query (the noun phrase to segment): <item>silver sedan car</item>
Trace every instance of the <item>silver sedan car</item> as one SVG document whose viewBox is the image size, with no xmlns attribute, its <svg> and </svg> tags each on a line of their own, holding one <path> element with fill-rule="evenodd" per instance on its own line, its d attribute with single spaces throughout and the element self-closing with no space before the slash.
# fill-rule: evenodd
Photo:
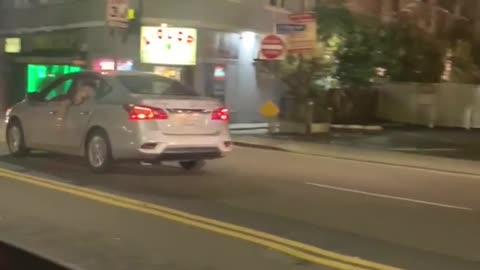
<svg viewBox="0 0 480 270">
<path fill-rule="evenodd" d="M 179 82 L 150 73 L 134 72 L 117 72 L 106 74 L 94 72 L 81 72 L 60 77 L 36 93 L 28 95 L 25 100 L 13 106 L 7 113 L 6 137 L 10 153 L 18 157 L 27 155 L 31 149 L 41 150 L 85 157 L 88 164 L 94 172 L 104 172 L 109 170 L 116 161 L 132 160 L 145 162 L 166 161 L 177 161 L 186 170 L 198 168 L 207 160 L 223 157 L 232 147 L 228 126 L 229 112 L 221 103 L 214 99 L 199 96 L 193 91 Z"/>
</svg>

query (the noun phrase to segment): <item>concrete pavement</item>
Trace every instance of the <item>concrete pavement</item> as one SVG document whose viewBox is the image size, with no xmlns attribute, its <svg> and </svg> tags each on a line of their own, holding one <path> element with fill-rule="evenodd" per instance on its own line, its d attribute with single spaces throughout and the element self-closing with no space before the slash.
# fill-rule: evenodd
<svg viewBox="0 0 480 270">
<path fill-rule="evenodd" d="M 1 158 L 0 167 L 29 174 L 47 177 L 58 182 L 111 193 L 168 207 L 270 233 L 339 253 L 362 258 L 402 268 L 423 270 L 480 269 L 480 243 L 477 238 L 480 233 L 480 180 L 478 176 L 379 164 L 295 154 L 283 152 L 243 148 L 237 148 L 228 158 L 213 162 L 201 173 L 187 174 L 172 166 L 142 167 L 128 164 L 120 166 L 116 172 L 108 175 L 96 175 L 89 172 L 79 159 L 63 157 L 49 154 L 37 153 L 26 159 L 16 160 L 9 157 Z M 106 211 L 95 215 L 95 219 L 105 216 L 107 223 L 129 223 L 132 218 Z M 145 239 L 157 232 L 150 227 L 127 226 L 134 235 L 146 233 Z M 65 201 L 64 211 L 57 214 L 83 212 Z M 18 192 L 0 204 L 3 208 L 6 202 L 24 200 Z M 30 209 L 32 205 L 41 205 L 41 201 L 25 201 L 24 208 Z M 66 223 L 64 230 L 66 234 L 71 224 L 75 230 L 79 230 L 74 224 Z M 37 211 L 32 209 L 26 216 L 36 215 Z M 204 239 L 193 243 L 206 243 L 211 240 Z M 151 223 L 150 219 L 146 219 L 141 224 Z M 100 208 L 95 204 L 87 209 Z M 121 255 L 129 253 L 126 247 Z M 51 223 L 63 222 L 58 218 Z M 32 224 L 20 219 L 19 223 Z M 177 230 L 169 229 L 175 236 Z M 286 266 L 296 265 L 289 261 Z M 27 194 L 37 194 L 33 191 Z"/>
<path fill-rule="evenodd" d="M 248 130 L 240 132 L 232 129 L 232 133 L 238 137 L 241 141 L 258 139 L 263 141 L 270 140 L 267 144 L 281 145 L 286 144 L 291 145 L 296 142 L 306 144 L 316 144 L 370 150 L 376 150 L 405 153 L 420 155 L 440 157 L 467 160 L 480 161 L 480 144 L 479 142 L 480 134 L 479 130 L 471 130 L 442 128 L 432 129 L 419 127 L 403 126 L 392 126 L 378 131 L 358 130 L 347 131 L 343 130 L 333 129 L 327 134 L 317 134 L 310 136 L 290 134 L 276 134 L 273 136 L 269 136 L 266 131 L 256 130 Z"/>
<path fill-rule="evenodd" d="M 288 136 L 272 136 L 255 134 L 237 134 L 233 136 L 236 145 L 245 147 L 283 151 L 294 153 L 348 160 L 398 166 L 404 166 L 413 168 L 465 174 L 480 175 L 480 167 L 477 160 L 468 159 L 472 155 L 458 150 L 455 155 L 450 152 L 452 145 L 450 142 L 449 148 L 433 148 L 439 151 L 407 151 L 408 148 L 390 148 L 393 146 L 373 146 L 364 143 L 356 144 L 347 144 L 348 138 L 344 141 L 332 143 L 326 142 L 319 142 L 312 139 L 294 139 Z M 464 146 L 469 147 L 469 151 L 474 152 L 480 156 L 480 150 L 475 150 L 476 145 Z M 445 152 L 451 153 L 447 156 Z"/>
</svg>

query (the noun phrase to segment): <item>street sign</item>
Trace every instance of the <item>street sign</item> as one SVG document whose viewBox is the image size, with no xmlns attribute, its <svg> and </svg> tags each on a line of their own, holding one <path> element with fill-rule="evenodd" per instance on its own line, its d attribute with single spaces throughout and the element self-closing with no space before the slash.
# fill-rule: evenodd
<svg viewBox="0 0 480 270">
<path fill-rule="evenodd" d="M 303 53 L 305 52 L 312 51 L 316 47 L 317 41 L 317 28 L 316 17 L 314 13 L 299 13 L 297 14 L 289 14 L 288 19 L 291 24 L 299 24 L 305 27 L 303 31 L 298 31 L 292 32 L 287 35 L 287 39 L 288 49 L 289 53 L 295 53 L 299 52 Z"/>
<path fill-rule="evenodd" d="M 106 18 L 108 26 L 115 28 L 127 29 L 129 22 L 129 0 L 106 0 L 107 4 L 106 14 Z"/>
<path fill-rule="evenodd" d="M 260 109 L 260 111 L 261 115 L 267 118 L 274 118 L 278 116 L 280 112 L 280 110 L 278 106 L 274 103 L 272 101 L 268 101 L 264 103 Z"/>
<path fill-rule="evenodd" d="M 282 36 L 271 34 L 264 37 L 261 43 L 260 54 L 260 59 L 267 60 L 280 60 L 284 59 L 286 50 L 286 45 Z"/>
<path fill-rule="evenodd" d="M 314 22 L 316 19 L 316 17 L 314 13 L 292 13 L 294 14 L 289 14 L 288 17 L 291 22 L 300 23 L 307 23 Z"/>
<path fill-rule="evenodd" d="M 284 35 L 286 35 L 297 32 L 302 32 L 306 30 L 306 25 L 302 24 L 276 24 L 276 30 L 277 34 Z"/>
</svg>

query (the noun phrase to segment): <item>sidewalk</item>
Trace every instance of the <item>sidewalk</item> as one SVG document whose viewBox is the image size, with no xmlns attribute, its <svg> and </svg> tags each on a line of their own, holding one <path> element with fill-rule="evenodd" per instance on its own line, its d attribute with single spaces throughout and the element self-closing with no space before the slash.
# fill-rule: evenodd
<svg viewBox="0 0 480 270">
<path fill-rule="evenodd" d="M 415 168 L 476 175 L 480 176 L 480 150 L 480 133 L 476 131 L 454 130 L 436 130 L 418 129 L 406 130 L 385 130 L 375 134 L 335 132 L 329 135 L 308 137 L 304 136 L 280 135 L 271 136 L 266 134 L 232 134 L 236 145 L 241 146 L 275 150 L 340 159 L 408 167 Z"/>
</svg>

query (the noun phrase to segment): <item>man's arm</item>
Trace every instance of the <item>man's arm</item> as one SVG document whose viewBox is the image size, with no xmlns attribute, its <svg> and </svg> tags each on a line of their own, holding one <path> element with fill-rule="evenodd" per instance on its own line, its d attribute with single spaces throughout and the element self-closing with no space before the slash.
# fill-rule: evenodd
<svg viewBox="0 0 480 270">
<path fill-rule="evenodd" d="M 65 117 L 69 107 L 73 104 L 72 103 L 71 99 L 67 98 L 60 103 L 59 108 L 58 114 L 57 116 L 58 120 L 63 120 Z"/>
</svg>

